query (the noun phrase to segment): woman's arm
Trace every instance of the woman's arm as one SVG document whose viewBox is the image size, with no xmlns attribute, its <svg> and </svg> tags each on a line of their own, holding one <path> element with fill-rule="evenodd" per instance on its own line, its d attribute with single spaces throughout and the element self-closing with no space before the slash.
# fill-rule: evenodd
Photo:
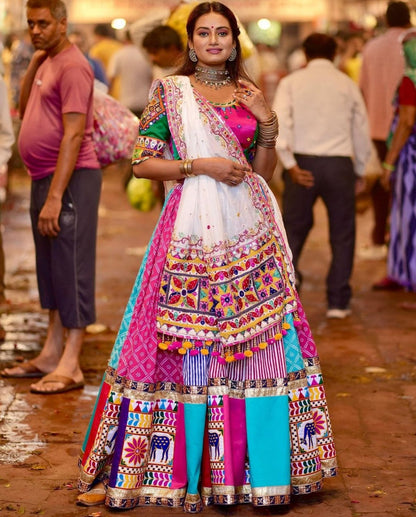
<svg viewBox="0 0 416 517">
<path fill-rule="evenodd" d="M 270 181 L 273 176 L 277 162 L 277 153 L 275 147 L 271 148 L 262 147 L 258 143 L 255 157 L 252 163 L 253 170 L 262 176 L 266 181 Z"/>
<path fill-rule="evenodd" d="M 191 162 L 189 173 L 194 176 L 205 174 L 216 180 L 227 184 L 231 186 L 236 186 L 242 182 L 246 173 L 250 171 L 250 168 L 228 159 L 227 158 L 199 158 L 192 160 L 169 160 L 158 158 L 149 158 L 137 164 L 133 165 L 133 172 L 135 177 L 162 181 L 175 180 L 180 180 L 186 177 L 183 171 L 185 162 Z"/>
<path fill-rule="evenodd" d="M 395 167 L 395 164 L 403 147 L 407 141 L 410 135 L 416 120 L 416 106 L 408 105 L 404 105 L 399 107 L 398 123 L 395 132 L 394 132 L 391 144 L 384 161 L 382 165 L 383 169 L 382 182 L 383 186 L 388 189 L 390 185 L 390 176 Z"/>
<path fill-rule="evenodd" d="M 247 107 L 257 119 L 259 126 L 259 134 L 257 142 L 256 154 L 252 164 L 254 171 L 261 175 L 267 181 L 271 181 L 277 162 L 277 154 L 275 146 L 278 130 L 278 126 L 276 114 L 268 106 L 262 91 L 247 81 L 239 81 L 239 86 L 235 91 L 235 97 L 239 102 Z"/>
</svg>

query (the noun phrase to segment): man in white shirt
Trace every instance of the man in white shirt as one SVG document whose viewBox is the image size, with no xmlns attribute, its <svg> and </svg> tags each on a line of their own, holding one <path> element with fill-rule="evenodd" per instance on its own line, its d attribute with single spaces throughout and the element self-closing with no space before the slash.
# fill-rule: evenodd
<svg viewBox="0 0 416 517">
<path fill-rule="evenodd" d="M 332 258 L 327 278 L 327 299 L 328 305 L 327 318 L 344 318 L 350 314 L 349 302 L 352 294 L 350 279 L 352 273 L 355 241 L 355 192 L 356 180 L 362 177 L 371 149 L 366 109 L 358 87 L 347 75 L 337 70 L 333 63 L 336 51 L 336 40 L 325 34 L 313 33 L 302 42 L 308 65 L 282 79 L 277 89 L 273 105 L 279 117 L 280 133 L 277 145 L 277 151 L 285 169 L 284 173 L 283 216 L 289 242 L 293 255 L 293 261 L 300 283 L 301 275 L 297 268 L 302 249 L 313 224 L 313 206 L 318 197 L 322 198 L 328 212 L 330 240 Z"/>
<path fill-rule="evenodd" d="M 108 75 L 110 82 L 110 89 L 113 82 L 117 76 L 120 80 L 120 90 L 119 101 L 139 117 L 148 101 L 149 90 L 153 79 L 152 67 L 144 52 L 133 43 L 128 29 L 125 34 L 125 39 L 123 47 L 112 55 L 108 68 Z"/>
</svg>

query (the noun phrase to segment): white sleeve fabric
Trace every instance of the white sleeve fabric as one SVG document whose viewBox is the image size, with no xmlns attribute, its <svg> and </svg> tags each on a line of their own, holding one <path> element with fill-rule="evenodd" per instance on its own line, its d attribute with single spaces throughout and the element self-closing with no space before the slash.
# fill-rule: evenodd
<svg viewBox="0 0 416 517">
<path fill-rule="evenodd" d="M 277 115 L 279 123 L 279 134 L 276 145 L 276 149 L 279 157 L 285 169 L 288 169 L 296 165 L 296 161 L 293 154 L 292 144 L 293 140 L 293 126 L 292 107 L 290 91 L 290 82 L 286 79 L 282 79 L 278 85 L 273 103 L 273 109 Z"/>
<path fill-rule="evenodd" d="M 354 84 L 354 88 L 352 93 L 354 101 L 352 120 L 352 139 L 354 154 L 354 168 L 357 176 L 364 176 L 366 167 L 371 155 L 371 150 L 372 142 L 370 136 L 368 117 L 364 101 L 361 93 L 358 87 Z"/>
</svg>

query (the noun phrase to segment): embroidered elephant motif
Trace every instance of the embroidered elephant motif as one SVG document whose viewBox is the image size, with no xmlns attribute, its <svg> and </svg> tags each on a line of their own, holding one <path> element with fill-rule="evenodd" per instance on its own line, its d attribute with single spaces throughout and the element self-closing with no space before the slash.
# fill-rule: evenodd
<svg viewBox="0 0 416 517">
<path fill-rule="evenodd" d="M 158 435 L 156 434 L 152 436 L 150 447 L 150 459 L 155 461 L 157 449 L 161 449 L 162 451 L 161 461 L 168 461 L 168 455 L 170 444 L 170 437 L 163 435 Z"/>
<path fill-rule="evenodd" d="M 113 452 L 117 431 L 117 427 L 113 427 L 112 429 L 111 427 L 108 433 L 104 448 L 105 448 L 105 451 L 109 454 Z"/>
<path fill-rule="evenodd" d="M 209 432 L 208 435 L 210 448 L 214 448 L 214 452 L 215 454 L 214 458 L 217 459 L 220 457 L 220 433 L 214 432 Z"/>
<path fill-rule="evenodd" d="M 301 443 L 302 443 L 308 447 L 308 449 L 312 448 L 314 445 L 314 437 L 316 434 L 315 425 L 313 422 L 309 422 L 305 424 L 303 431 L 303 438 L 301 438 Z"/>
</svg>

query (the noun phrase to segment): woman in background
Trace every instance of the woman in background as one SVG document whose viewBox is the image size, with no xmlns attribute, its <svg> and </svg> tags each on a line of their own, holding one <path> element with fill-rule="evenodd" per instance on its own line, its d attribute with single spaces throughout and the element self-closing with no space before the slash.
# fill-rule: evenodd
<svg viewBox="0 0 416 517">
<path fill-rule="evenodd" d="M 415 208 L 416 192 L 416 29 L 412 28 L 405 32 L 401 37 L 406 66 L 404 75 L 400 83 L 396 97 L 397 108 L 388 142 L 388 149 L 383 165 L 383 173 L 382 182 L 386 189 L 392 189 L 392 202 L 390 218 L 390 237 L 387 267 L 387 277 L 374 285 L 374 289 L 384 289 L 401 288 L 411 292 L 416 292 L 416 212 Z M 416 304 L 406 303 L 402 307 L 416 309 Z"/>
</svg>

